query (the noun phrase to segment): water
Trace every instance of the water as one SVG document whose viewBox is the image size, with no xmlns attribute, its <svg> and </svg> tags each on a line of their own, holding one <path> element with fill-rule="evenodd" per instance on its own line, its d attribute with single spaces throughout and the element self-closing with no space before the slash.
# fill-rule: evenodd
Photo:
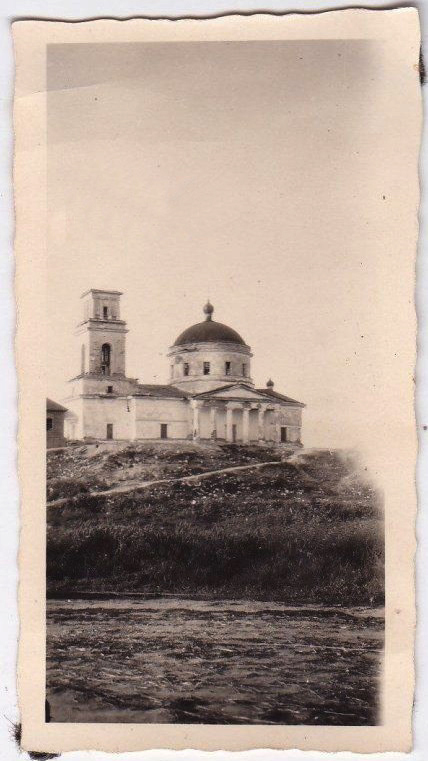
<svg viewBox="0 0 428 761">
<path fill-rule="evenodd" d="M 317 606 L 298 608 L 270 602 L 190 600 L 175 598 L 106 600 L 48 600 L 47 637 L 47 697 L 50 704 L 52 722 L 111 722 L 301 724 L 367 725 L 377 723 L 379 669 L 383 646 L 383 611 L 362 608 L 336 609 Z"/>
</svg>

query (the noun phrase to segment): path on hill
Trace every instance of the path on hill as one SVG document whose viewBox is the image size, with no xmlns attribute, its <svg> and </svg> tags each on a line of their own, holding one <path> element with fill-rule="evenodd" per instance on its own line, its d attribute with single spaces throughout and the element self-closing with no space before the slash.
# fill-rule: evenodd
<svg viewBox="0 0 428 761">
<path fill-rule="evenodd" d="M 184 483 L 196 481 L 216 475 L 226 473 L 231 473 L 241 471 L 246 471 L 252 469 L 260 469 L 264 467 L 275 465 L 281 465 L 285 462 L 276 460 L 259 463 L 255 463 L 247 465 L 235 466 L 179 477 L 175 477 L 130 483 L 126 483 L 107 490 L 86 492 L 70 497 L 61 498 L 47 503 L 47 507 L 58 507 L 64 504 L 78 500 L 82 497 L 103 496 L 107 496 L 135 491 L 162 484 L 182 482 Z M 294 465 L 294 463 L 290 463 L 287 459 L 288 464 Z"/>
</svg>

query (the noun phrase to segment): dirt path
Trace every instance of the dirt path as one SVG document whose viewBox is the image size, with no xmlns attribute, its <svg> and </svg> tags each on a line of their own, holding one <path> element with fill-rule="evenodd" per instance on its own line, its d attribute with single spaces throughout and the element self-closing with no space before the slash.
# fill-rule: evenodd
<svg viewBox="0 0 428 761">
<path fill-rule="evenodd" d="M 260 469 L 268 466 L 284 464 L 277 460 L 260 463 L 224 468 L 218 470 L 208 471 L 188 476 L 160 479 L 131 483 L 127 482 L 126 484 L 120 485 L 107 490 L 89 492 L 71 497 L 61 498 L 47 503 L 47 507 L 58 507 L 62 505 L 79 499 L 83 496 L 89 497 L 94 496 L 107 496 L 145 489 L 155 485 L 182 482 L 184 483 L 196 481 L 216 475 L 224 473 L 230 473 L 255 469 Z"/>
</svg>

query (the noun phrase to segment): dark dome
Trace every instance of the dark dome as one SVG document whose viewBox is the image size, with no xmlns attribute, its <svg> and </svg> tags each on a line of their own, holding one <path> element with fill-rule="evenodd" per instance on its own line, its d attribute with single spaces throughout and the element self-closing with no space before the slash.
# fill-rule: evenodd
<svg viewBox="0 0 428 761">
<path fill-rule="evenodd" d="M 185 344 L 201 342 L 230 342 L 246 346 L 245 342 L 239 334 L 231 328 L 221 323 L 210 320 L 206 320 L 190 327 L 180 334 L 174 343 L 174 346 L 179 346 Z"/>
</svg>

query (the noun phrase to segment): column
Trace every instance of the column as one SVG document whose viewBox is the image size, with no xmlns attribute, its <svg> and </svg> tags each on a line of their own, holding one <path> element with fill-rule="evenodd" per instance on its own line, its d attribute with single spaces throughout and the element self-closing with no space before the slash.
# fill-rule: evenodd
<svg viewBox="0 0 428 761">
<path fill-rule="evenodd" d="M 249 443 L 249 420 L 250 410 L 248 407 L 244 406 L 243 411 L 243 443 Z"/>
<path fill-rule="evenodd" d="M 215 441 L 217 437 L 216 418 L 217 408 L 215 407 L 211 407 L 210 413 L 211 433 L 211 438 Z"/>
<path fill-rule="evenodd" d="M 127 410 L 129 414 L 129 436 L 130 440 L 136 440 L 137 436 L 137 402 L 134 397 L 128 396 L 126 400 Z"/>
<path fill-rule="evenodd" d="M 193 440 L 199 441 L 200 436 L 200 406 L 202 406 L 201 402 L 192 401 L 193 413 L 193 419 L 192 436 Z"/>
<path fill-rule="evenodd" d="M 233 419 L 233 407 L 230 407 L 227 403 L 226 408 L 226 442 L 233 442 L 233 433 L 232 429 Z"/>
<path fill-rule="evenodd" d="M 275 435 L 275 441 L 278 443 L 282 442 L 281 441 L 281 424 L 278 416 L 278 412 L 279 411 L 275 410 L 274 415 Z"/>
<path fill-rule="evenodd" d="M 264 420 L 265 408 L 261 406 L 260 406 L 258 410 L 258 439 L 259 441 L 263 441 L 265 440 L 264 429 Z"/>
</svg>

